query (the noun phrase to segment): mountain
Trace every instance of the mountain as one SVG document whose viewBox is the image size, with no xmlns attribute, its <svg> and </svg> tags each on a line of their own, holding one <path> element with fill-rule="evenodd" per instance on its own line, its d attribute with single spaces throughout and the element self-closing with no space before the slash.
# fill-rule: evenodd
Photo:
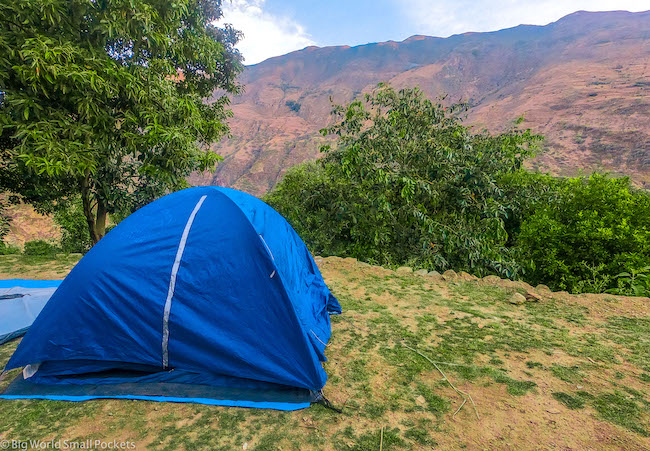
<svg viewBox="0 0 650 451">
<path fill-rule="evenodd" d="M 529 164 L 556 174 L 569 175 L 596 169 L 628 174 L 641 186 L 650 182 L 650 12 L 632 13 L 620 11 L 594 13 L 580 11 L 545 26 L 523 25 L 490 33 L 466 33 L 445 38 L 414 36 L 401 42 L 389 41 L 358 46 L 310 47 L 246 67 L 241 77 L 246 92 L 232 99 L 234 117 L 231 121 L 232 137 L 217 144 L 212 148 L 226 158 L 214 174 L 193 177 L 195 182 L 231 186 L 259 195 L 271 188 L 288 168 L 300 162 L 319 157 L 319 147 L 325 140 L 317 131 L 330 122 L 331 101 L 345 103 L 372 89 L 381 81 L 397 87 L 419 86 L 431 99 L 448 94 L 447 100 L 468 102 L 470 107 L 465 123 L 497 132 L 511 126 L 516 117 L 525 116 L 524 126 L 546 136 L 545 151 Z"/>
</svg>

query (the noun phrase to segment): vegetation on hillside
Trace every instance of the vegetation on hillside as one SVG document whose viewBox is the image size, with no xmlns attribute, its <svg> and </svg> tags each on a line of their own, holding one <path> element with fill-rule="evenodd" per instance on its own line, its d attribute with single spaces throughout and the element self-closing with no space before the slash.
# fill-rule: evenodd
<svg viewBox="0 0 650 451">
<path fill-rule="evenodd" d="M 381 85 L 373 94 L 345 106 L 336 106 L 334 112 L 342 120 L 321 133 L 337 135 L 336 148 L 324 147 L 325 157 L 320 161 L 303 165 L 289 171 L 281 182 L 265 199 L 288 219 L 315 252 L 325 255 L 351 256 L 370 262 L 389 265 L 407 264 L 434 270 L 463 270 L 478 275 L 493 274 L 547 284 L 553 288 L 575 291 L 599 291 L 622 288 L 614 278 L 622 271 L 637 271 L 650 263 L 650 198 L 646 192 L 634 190 L 627 179 L 611 179 L 597 174 L 589 178 L 563 179 L 526 171 L 521 167 L 524 160 L 532 155 L 540 138 L 529 131 L 514 129 L 499 135 L 479 133 L 463 125 L 457 114 L 459 107 L 447 107 L 427 100 L 418 89 L 397 90 Z"/>
<path fill-rule="evenodd" d="M 212 103 L 204 102 L 218 89 L 232 93 L 240 89 L 234 79 L 241 69 L 241 58 L 234 46 L 240 35 L 230 27 L 218 28 L 213 23 L 222 16 L 220 0 L 180 0 L 173 2 L 157 0 L 100 1 L 80 0 L 10 0 L 0 3 L 0 130 L 0 188 L 19 195 L 41 211 L 50 212 L 81 202 L 91 242 L 95 243 L 104 235 L 108 214 L 129 212 L 165 193 L 187 185 L 185 179 L 192 171 L 213 169 L 220 158 L 206 147 L 226 133 L 227 100 L 225 96 Z"/>
</svg>

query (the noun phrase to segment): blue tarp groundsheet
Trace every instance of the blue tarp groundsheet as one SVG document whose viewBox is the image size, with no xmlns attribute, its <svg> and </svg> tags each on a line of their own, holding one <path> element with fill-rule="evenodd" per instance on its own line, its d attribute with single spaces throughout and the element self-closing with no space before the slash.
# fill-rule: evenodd
<svg viewBox="0 0 650 451">
<path fill-rule="evenodd" d="M 329 315 L 342 312 L 337 300 L 330 292 L 305 244 L 281 215 L 253 196 L 226 187 L 195 187 L 170 194 L 138 210 L 115 227 L 79 261 L 44 308 L 9 361 L 5 369 L 24 367 L 23 378 L 16 379 L 0 398 L 41 398 L 79 400 L 108 397 L 199 402 L 215 404 L 269 407 L 293 411 L 319 399 L 327 377 L 322 365 L 331 332 Z"/>
<path fill-rule="evenodd" d="M 60 280 L 42 280 L 10 279 L 8 280 L 0 280 L 0 345 L 25 334 L 61 282 Z"/>
<path fill-rule="evenodd" d="M 59 286 L 62 282 L 62 280 L 46 280 L 24 279 L 0 279 L 0 289 L 5 289 L 18 287 L 27 288 L 55 288 Z"/>
</svg>

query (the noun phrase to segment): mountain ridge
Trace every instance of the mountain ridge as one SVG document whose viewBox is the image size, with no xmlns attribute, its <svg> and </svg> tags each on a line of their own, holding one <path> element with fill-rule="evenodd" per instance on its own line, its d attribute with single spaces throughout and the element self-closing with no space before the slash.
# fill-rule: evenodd
<svg viewBox="0 0 650 451">
<path fill-rule="evenodd" d="M 578 11 L 546 26 L 523 25 L 492 32 L 458 34 L 445 38 L 414 35 L 400 42 L 390 41 L 353 46 L 308 47 L 246 67 L 240 78 L 246 88 L 244 93 L 232 99 L 234 117 L 231 121 L 232 137 L 211 147 L 226 158 L 213 175 L 193 176 L 192 182 L 231 186 L 259 195 L 272 188 L 287 168 L 306 160 L 317 158 L 319 146 L 328 140 L 318 135 L 318 130 L 330 122 L 331 102 L 346 103 L 372 89 L 380 82 L 387 82 L 396 87 L 418 86 L 431 98 L 446 94 L 451 101 L 464 101 L 470 105 L 466 123 L 495 133 L 506 128 L 519 116 L 525 116 L 524 126 L 546 136 L 546 153 L 531 162 L 531 166 L 564 175 L 597 169 L 630 174 L 639 185 L 650 182 L 650 112 L 648 64 L 650 60 L 650 12 L 582 12 Z"/>
<path fill-rule="evenodd" d="M 322 49 L 337 48 L 346 49 L 376 45 L 384 45 L 393 43 L 400 44 L 408 43 L 419 40 L 432 39 L 436 40 L 447 39 L 460 36 L 481 35 L 487 35 L 493 33 L 499 33 L 520 28 L 544 28 L 562 21 L 569 20 L 574 17 L 597 15 L 624 15 L 624 16 L 650 13 L 650 10 L 639 12 L 632 12 L 624 10 L 602 11 L 595 11 L 579 10 L 562 17 L 556 21 L 544 25 L 526 24 L 521 24 L 496 30 L 479 32 L 480 31 L 469 31 L 450 35 L 446 37 L 417 34 L 412 35 L 400 41 L 390 39 L 385 41 L 371 42 L 355 45 L 347 45 L 343 44 L 337 45 L 328 45 L 324 46 L 312 45 L 286 53 L 286 54 L 270 57 L 258 63 L 244 66 L 250 68 L 263 64 L 271 60 L 288 57 L 297 53 Z"/>
</svg>

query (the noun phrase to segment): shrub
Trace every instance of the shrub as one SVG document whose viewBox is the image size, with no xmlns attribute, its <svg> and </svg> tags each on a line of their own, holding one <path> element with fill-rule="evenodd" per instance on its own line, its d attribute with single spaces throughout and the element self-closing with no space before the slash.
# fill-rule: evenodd
<svg viewBox="0 0 650 451">
<path fill-rule="evenodd" d="M 6 207 L 2 199 L 0 199 L 0 241 L 9 231 L 10 219 L 6 212 Z"/>
<path fill-rule="evenodd" d="M 619 274 L 614 277 L 617 283 L 617 287 L 609 290 L 609 292 L 617 294 L 639 296 L 650 296 L 650 266 L 647 266 L 638 270 L 636 269 L 631 269 L 630 272 L 624 272 Z"/>
<path fill-rule="evenodd" d="M 645 192 L 632 188 L 627 178 L 613 179 L 597 173 L 588 178 L 564 179 L 558 182 L 557 197 L 552 201 L 536 204 L 534 212 L 525 218 L 516 237 L 516 246 L 519 258 L 526 269 L 526 279 L 531 283 L 544 283 L 555 289 L 563 289 L 576 292 L 590 291 L 595 292 L 617 286 L 613 278 L 618 274 L 645 267 L 650 260 L 650 196 Z"/>
<path fill-rule="evenodd" d="M 301 107 L 301 105 L 299 102 L 291 100 L 289 100 L 285 102 L 285 105 L 292 111 L 298 113 Z"/>
<path fill-rule="evenodd" d="M 33 240 L 25 243 L 23 253 L 28 256 L 45 256 L 52 257 L 56 255 L 57 248 L 51 244 L 43 240 Z"/>
<path fill-rule="evenodd" d="M 79 198 L 70 202 L 64 207 L 57 209 L 54 214 L 54 220 L 62 228 L 61 247 L 62 251 L 68 253 L 86 253 L 93 245 L 90 235 L 86 218 L 84 214 L 81 199 Z"/>
<path fill-rule="evenodd" d="M 19 248 L 15 246 L 7 245 L 4 241 L 0 241 L 0 255 L 8 255 L 21 253 Z"/>
</svg>

